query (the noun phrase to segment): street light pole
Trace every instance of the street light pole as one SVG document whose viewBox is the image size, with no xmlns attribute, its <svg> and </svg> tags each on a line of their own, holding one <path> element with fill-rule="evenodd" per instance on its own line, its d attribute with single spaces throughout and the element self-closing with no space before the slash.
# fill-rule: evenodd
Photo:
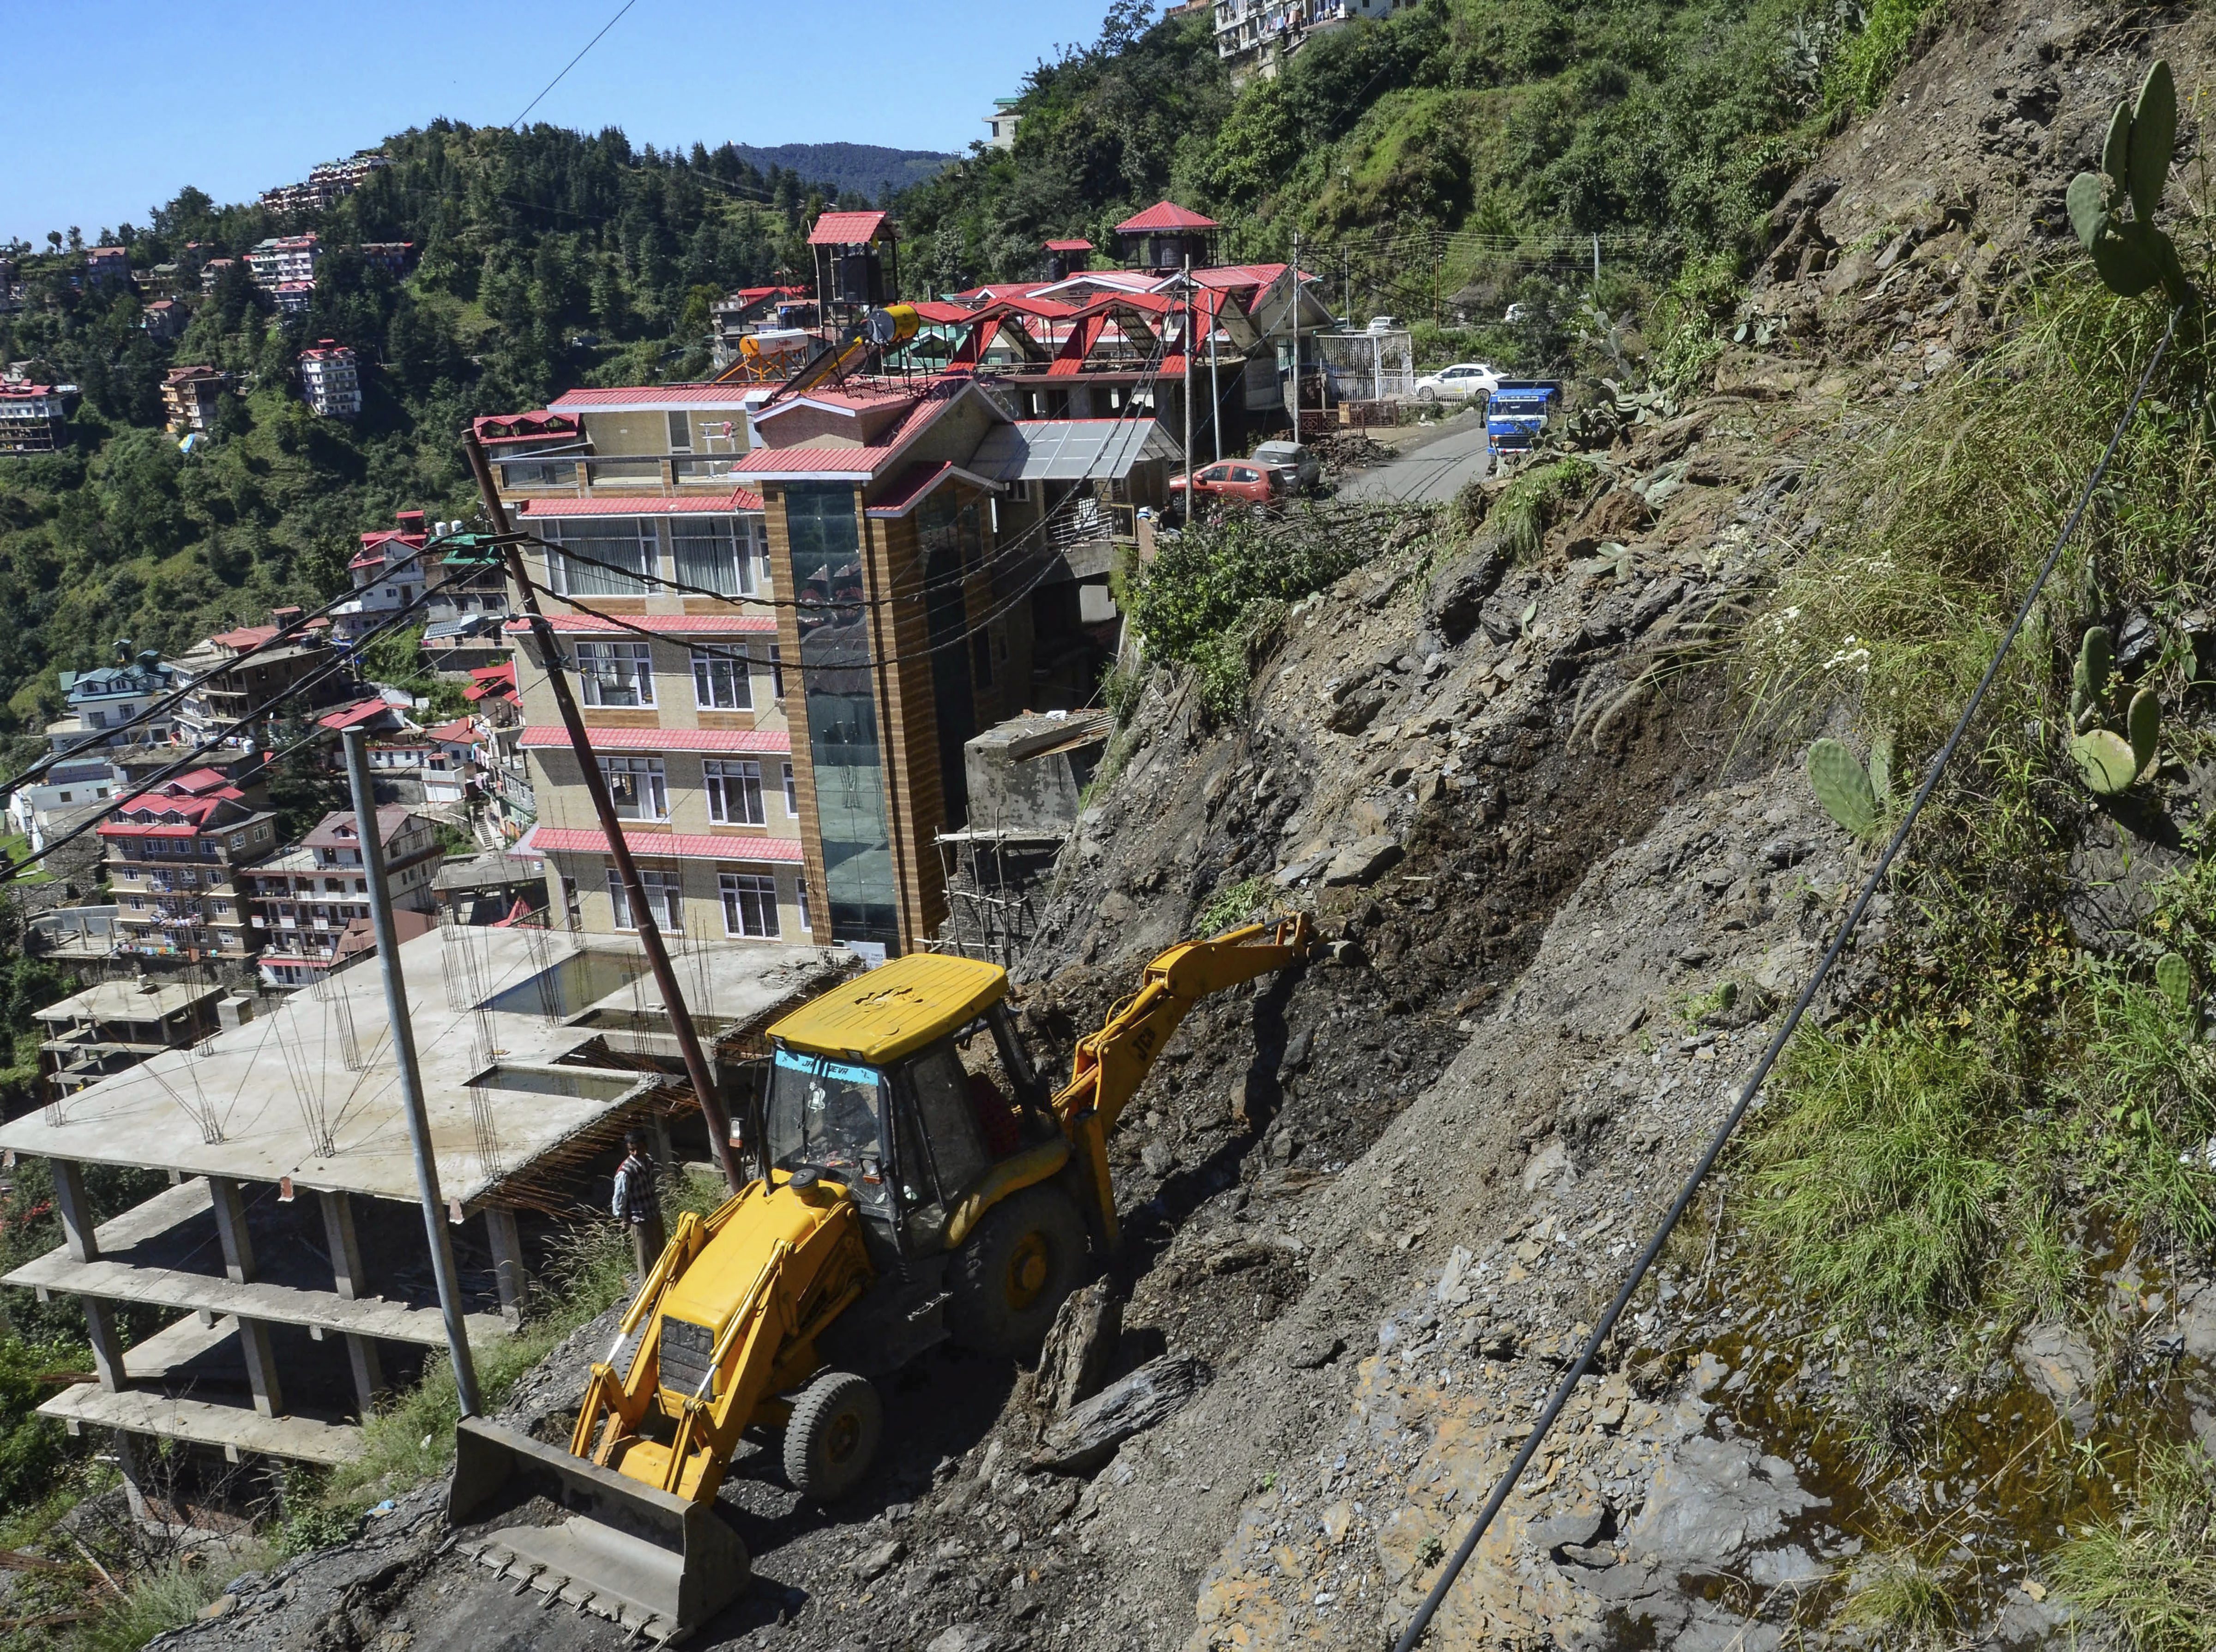
<svg viewBox="0 0 2216 1652">
<path fill-rule="evenodd" d="M 400 1089 L 428 1242 L 436 1289 L 463 1416 L 481 1415 L 479 1391 L 462 1311 L 454 1260 L 429 1129 L 388 885 L 366 751 L 367 731 L 358 725 L 342 733 Z"/>
</svg>

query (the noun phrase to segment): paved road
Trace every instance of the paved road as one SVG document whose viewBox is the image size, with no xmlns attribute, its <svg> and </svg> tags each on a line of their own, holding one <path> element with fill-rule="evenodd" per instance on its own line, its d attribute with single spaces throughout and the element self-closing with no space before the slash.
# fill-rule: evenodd
<svg viewBox="0 0 2216 1652">
<path fill-rule="evenodd" d="M 1393 500 L 1415 502 L 1450 501 L 1465 484 L 1487 477 L 1491 465 L 1482 413 L 1462 413 L 1419 445 L 1407 449 L 1388 462 L 1351 477 L 1339 485 L 1338 496 L 1344 499 Z"/>
</svg>

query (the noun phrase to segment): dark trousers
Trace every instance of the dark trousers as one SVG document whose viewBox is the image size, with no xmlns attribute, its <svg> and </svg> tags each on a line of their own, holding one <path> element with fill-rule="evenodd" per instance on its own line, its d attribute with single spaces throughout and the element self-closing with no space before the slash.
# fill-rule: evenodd
<svg viewBox="0 0 2216 1652">
<path fill-rule="evenodd" d="M 638 1279 L 643 1284 L 667 1244 L 664 1224 L 657 1210 L 643 1220 L 628 1223 Z"/>
</svg>

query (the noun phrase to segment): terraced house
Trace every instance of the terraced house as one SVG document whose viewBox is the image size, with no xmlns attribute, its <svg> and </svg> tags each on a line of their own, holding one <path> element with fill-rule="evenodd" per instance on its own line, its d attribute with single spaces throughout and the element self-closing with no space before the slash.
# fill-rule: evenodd
<svg viewBox="0 0 2216 1652">
<path fill-rule="evenodd" d="M 121 952 L 145 957 L 244 960 L 257 950 L 236 869 L 268 854 L 273 847 L 274 816 L 253 796 L 214 769 L 199 769 L 123 798 L 96 829 L 105 845 L 109 882 L 117 904 Z"/>
</svg>

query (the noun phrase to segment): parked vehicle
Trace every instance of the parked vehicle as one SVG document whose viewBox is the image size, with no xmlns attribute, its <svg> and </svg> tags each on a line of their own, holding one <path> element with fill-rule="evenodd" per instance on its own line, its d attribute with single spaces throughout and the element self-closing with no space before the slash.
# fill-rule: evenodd
<svg viewBox="0 0 2216 1652">
<path fill-rule="evenodd" d="M 1560 385 L 1551 381 L 1503 381 L 1493 391 L 1487 411 L 1487 444 L 1493 453 L 1530 451 L 1536 445 L 1553 405 L 1560 395 Z"/>
<path fill-rule="evenodd" d="M 1274 474 L 1259 463 L 1245 460 L 1226 460 L 1204 467 L 1191 478 L 1192 495 L 1200 501 L 1267 506 L 1281 490 Z M 1186 477 L 1172 477 L 1167 485 L 1174 499 L 1182 501 L 1186 491 Z"/>
<path fill-rule="evenodd" d="M 1503 380 L 1499 371 L 1482 363 L 1462 363 L 1450 366 L 1417 379 L 1414 393 L 1420 401 L 1464 400 L 1493 393 Z"/>
<path fill-rule="evenodd" d="M 1253 462 L 1271 472 L 1277 479 L 1282 492 L 1291 493 L 1318 484 L 1321 478 L 1320 463 L 1306 446 L 1289 441 L 1270 441 L 1258 445 L 1252 456 Z"/>
</svg>

